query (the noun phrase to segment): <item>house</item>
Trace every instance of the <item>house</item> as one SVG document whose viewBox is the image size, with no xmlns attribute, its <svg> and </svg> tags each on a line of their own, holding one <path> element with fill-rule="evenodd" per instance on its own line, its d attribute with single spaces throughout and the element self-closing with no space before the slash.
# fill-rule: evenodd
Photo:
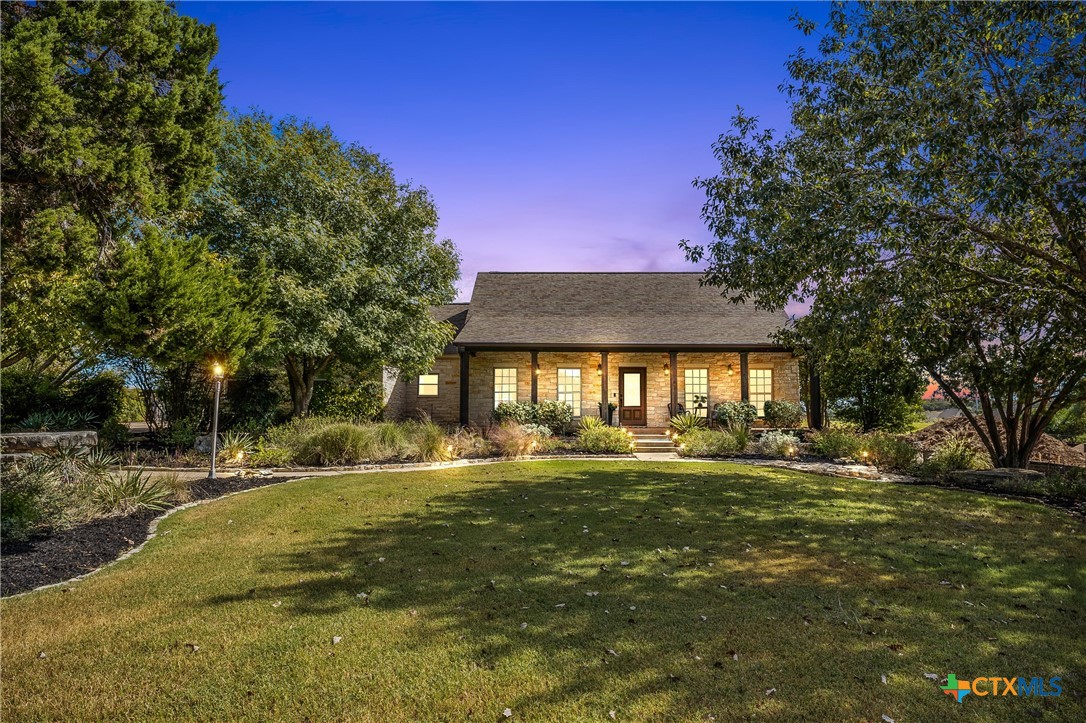
<svg viewBox="0 0 1086 723">
<path fill-rule="evenodd" d="M 616 405 L 612 423 L 627 426 L 666 427 L 672 413 L 681 407 L 705 416 L 717 402 L 748 399 L 761 411 L 766 400 L 800 401 L 800 369 L 792 349 L 776 344 L 770 336 L 786 322 L 785 312 L 771 312 L 723 299 L 719 289 L 700 285 L 700 273 L 488 273 L 478 273 L 470 302 L 443 305 L 432 310 L 436 318 L 454 326 L 458 334 L 427 374 L 408 380 L 386 378 L 387 416 L 394 418 L 427 416 L 442 425 L 484 425 L 502 401 L 535 402 L 554 399 L 571 405 L 575 417 L 606 416 L 608 404 Z"/>
</svg>

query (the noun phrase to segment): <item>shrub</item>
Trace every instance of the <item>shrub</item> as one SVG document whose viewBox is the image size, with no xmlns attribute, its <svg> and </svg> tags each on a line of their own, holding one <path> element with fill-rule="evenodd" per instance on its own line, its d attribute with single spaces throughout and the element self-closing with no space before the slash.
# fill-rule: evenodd
<svg viewBox="0 0 1086 723">
<path fill-rule="evenodd" d="M 537 439 L 550 438 L 553 434 L 551 428 L 545 425 L 530 423 L 530 424 L 521 425 L 527 432 L 537 437 Z"/>
<path fill-rule="evenodd" d="M 805 419 L 805 412 L 801 405 L 794 402 L 771 400 L 764 403 L 764 419 L 767 426 L 781 428 L 795 428 L 800 426 Z"/>
<path fill-rule="evenodd" d="M 126 470 L 108 476 L 94 488 L 92 496 L 94 504 L 101 513 L 121 515 L 128 514 L 142 509 L 161 510 L 167 507 L 171 491 L 152 477 L 150 473 L 146 472 L 142 468 L 137 470 Z"/>
<path fill-rule="evenodd" d="M 131 439 L 131 435 L 128 426 L 118 419 L 107 420 L 100 428 L 98 434 L 99 446 L 108 449 L 115 449 L 127 445 Z"/>
<path fill-rule="evenodd" d="M 394 422 L 384 422 L 374 425 L 371 429 L 373 436 L 373 442 L 369 452 L 370 459 L 377 460 L 385 460 L 400 456 L 408 441 L 405 431 L 407 427 Z"/>
<path fill-rule="evenodd" d="M 557 433 L 564 433 L 572 423 L 573 417 L 573 409 L 567 404 L 554 400 L 545 400 L 534 406 L 532 413 L 532 417 L 529 422 L 545 426 Z"/>
<path fill-rule="evenodd" d="M 545 426 L 558 433 L 565 431 L 573 421 L 573 410 L 566 404 L 553 400 L 545 400 L 535 405 L 523 402 L 504 402 L 498 405 L 492 414 L 492 418 L 499 423 L 510 422 L 515 422 L 522 425 L 527 424 L 539 424 Z"/>
<path fill-rule="evenodd" d="M 850 428 L 842 426 L 834 426 L 817 432 L 812 435 L 812 443 L 814 451 L 821 456 L 833 459 L 852 457 L 859 452 L 863 445 L 863 438 Z"/>
<path fill-rule="evenodd" d="M 756 447 L 759 453 L 771 457 L 792 457 L 798 452 L 800 440 L 793 435 L 782 431 L 773 430 L 765 433 L 756 441 Z"/>
<path fill-rule="evenodd" d="M 256 467 L 281 467 L 289 465 L 293 460 L 293 456 L 291 450 L 282 447 L 270 446 L 265 446 L 261 444 L 257 448 L 252 454 L 250 458 L 251 464 Z"/>
<path fill-rule="evenodd" d="M 502 424 L 509 422 L 514 422 L 518 424 L 526 424 L 534 421 L 534 416 L 531 404 L 522 402 L 502 402 L 496 407 L 492 413 L 493 420 Z"/>
<path fill-rule="evenodd" d="M 911 469 L 916 465 L 918 454 L 917 448 L 905 439 L 886 432 L 875 432 L 867 436 L 864 447 L 869 453 L 873 463 L 882 468 L 903 471 Z"/>
<path fill-rule="evenodd" d="M 442 428 L 431 421 L 424 421 L 406 425 L 406 436 L 409 441 L 405 456 L 424 462 L 432 462 L 449 460 L 453 458 L 455 453 L 455 447 L 449 443 Z"/>
<path fill-rule="evenodd" d="M 353 464 L 371 457 L 374 449 L 374 436 L 361 426 L 346 422 L 341 422 L 322 427 L 303 438 L 296 452 L 298 461 L 307 464 L 337 465 L 346 464 Z"/>
<path fill-rule="evenodd" d="M 316 414 L 348 417 L 353 419 L 370 421 L 379 418 L 384 407 L 383 386 L 381 378 L 363 377 L 336 378 L 330 381 L 320 382 L 316 386 L 310 408 Z"/>
<path fill-rule="evenodd" d="M 95 423 L 104 423 L 108 421 L 121 418 L 125 403 L 125 388 L 122 376 L 113 372 L 105 372 L 91 376 L 78 377 L 65 385 L 66 390 L 65 409 L 70 412 L 77 412 L 87 415 Z"/>
<path fill-rule="evenodd" d="M 494 451 L 494 445 L 484 436 L 473 430 L 458 429 L 449 441 L 454 448 L 455 457 L 483 457 L 490 456 Z"/>
<path fill-rule="evenodd" d="M 536 436 L 525 430 L 525 426 L 508 421 L 498 426 L 494 427 L 490 430 L 490 438 L 501 455 L 508 458 L 523 456 L 533 451 L 536 445 Z"/>
<path fill-rule="evenodd" d="M 980 467 L 980 454 L 967 437 L 952 437 L 940 445 L 929 458 L 919 469 L 920 474 L 924 476 L 941 476 L 954 471 L 976 469 Z"/>
<path fill-rule="evenodd" d="M 703 428 L 707 427 L 707 423 L 706 419 L 692 412 L 685 412 L 670 418 L 670 425 L 675 430 L 677 434 L 682 435 L 698 428 Z"/>
<path fill-rule="evenodd" d="M 599 453 L 629 454 L 632 450 L 631 436 L 621 428 L 606 426 L 584 427 L 583 423 L 577 434 L 578 440 L 578 448 L 584 452 Z"/>
<path fill-rule="evenodd" d="M 54 461 L 39 455 L 5 466 L 0 477 L 0 537 L 4 540 L 25 540 L 39 532 L 61 525 L 69 502 L 69 490 L 63 484 Z"/>
<path fill-rule="evenodd" d="M 715 457 L 732 455 L 742 452 L 745 446 L 740 444 L 734 433 L 721 430 L 712 430 L 705 428 L 696 428 L 676 438 L 679 444 L 678 453 L 685 457 Z"/>
<path fill-rule="evenodd" d="M 754 405 L 744 401 L 730 401 L 717 404 L 714 408 L 714 416 L 717 422 L 729 429 L 749 429 L 757 418 L 757 409 Z"/>
</svg>

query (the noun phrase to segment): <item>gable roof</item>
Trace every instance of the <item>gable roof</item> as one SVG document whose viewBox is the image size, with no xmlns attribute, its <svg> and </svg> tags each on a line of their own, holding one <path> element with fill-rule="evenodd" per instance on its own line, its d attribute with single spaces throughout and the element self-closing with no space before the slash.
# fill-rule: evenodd
<svg viewBox="0 0 1086 723">
<path fill-rule="evenodd" d="M 787 322 L 785 311 L 772 312 L 756 309 L 753 303 L 735 304 L 722 297 L 720 288 L 700 286 L 701 273 L 688 273 L 526 273 L 486 272 L 477 275 L 467 318 L 454 343 L 461 347 L 492 347 L 523 348 L 542 346 L 575 348 L 626 347 L 752 347 L 779 348 L 769 336 Z"/>
<path fill-rule="evenodd" d="M 462 302 L 460 303 L 452 303 L 431 307 L 430 312 L 435 321 L 441 322 L 446 321 L 452 324 L 458 334 L 463 328 L 465 324 L 469 308 L 469 303 Z M 444 354 L 457 354 L 457 348 L 451 344 L 444 349 Z"/>
</svg>

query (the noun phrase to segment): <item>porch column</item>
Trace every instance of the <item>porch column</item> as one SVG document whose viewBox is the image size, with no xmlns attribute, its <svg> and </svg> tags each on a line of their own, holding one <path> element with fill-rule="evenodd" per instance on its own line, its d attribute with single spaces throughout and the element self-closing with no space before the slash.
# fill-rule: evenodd
<svg viewBox="0 0 1086 723">
<path fill-rule="evenodd" d="M 531 353 L 531 404 L 538 404 L 538 378 L 539 374 L 538 351 L 533 350 Z"/>
<path fill-rule="evenodd" d="M 466 427 L 469 423 L 469 406 L 470 352 L 462 348 L 459 353 L 460 357 L 459 390 L 459 423 L 461 427 Z"/>
<path fill-rule="evenodd" d="M 678 394 L 678 384 L 677 353 L 674 351 L 669 352 L 670 384 L 670 402 L 669 413 L 673 410 L 677 410 Z"/>
<path fill-rule="evenodd" d="M 601 406 L 600 415 L 602 419 L 607 420 L 608 406 L 609 402 L 608 387 L 608 351 L 601 351 L 601 360 L 600 364 L 601 370 Z"/>
<path fill-rule="evenodd" d="M 748 352 L 740 352 L 741 395 L 741 401 L 749 402 L 749 369 Z"/>
<path fill-rule="evenodd" d="M 809 426 L 813 429 L 822 429 L 823 425 L 822 412 L 822 398 L 820 388 L 820 377 L 816 370 L 812 370 L 810 374 L 809 383 L 809 393 L 808 416 Z"/>
</svg>

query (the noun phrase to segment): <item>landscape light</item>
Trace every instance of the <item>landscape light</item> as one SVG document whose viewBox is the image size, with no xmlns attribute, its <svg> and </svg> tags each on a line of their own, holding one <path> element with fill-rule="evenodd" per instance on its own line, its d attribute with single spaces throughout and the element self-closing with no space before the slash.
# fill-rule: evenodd
<svg viewBox="0 0 1086 723">
<path fill-rule="evenodd" d="M 218 436 L 217 431 L 219 408 L 220 395 L 225 371 L 223 365 L 217 361 L 212 363 L 211 374 L 215 384 L 214 408 L 211 433 L 211 439 L 212 445 L 210 469 L 208 479 L 216 479 L 216 464 Z M 244 454 L 243 452 L 238 459 L 239 462 Z"/>
</svg>

